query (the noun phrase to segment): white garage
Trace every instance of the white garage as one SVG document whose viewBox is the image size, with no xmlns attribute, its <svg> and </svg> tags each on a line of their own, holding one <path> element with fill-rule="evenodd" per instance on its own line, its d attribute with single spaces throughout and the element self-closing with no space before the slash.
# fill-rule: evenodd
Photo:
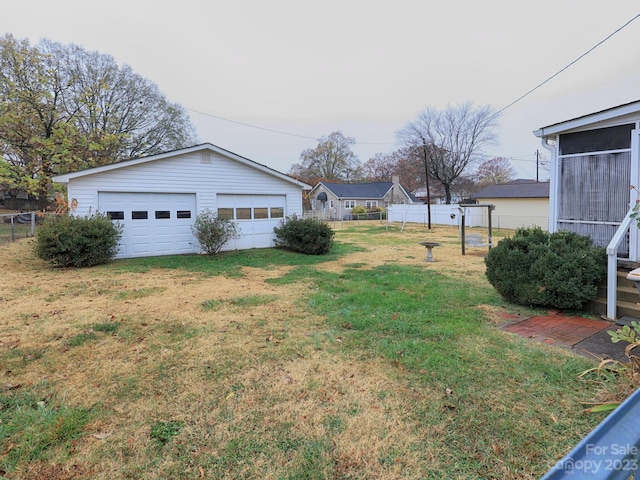
<svg viewBox="0 0 640 480">
<path fill-rule="evenodd" d="M 240 237 L 224 246 L 224 250 L 273 247 L 275 237 L 273 230 L 285 216 L 302 215 L 302 192 L 311 187 L 291 177 L 211 144 L 204 144 L 175 151 L 57 176 L 53 181 L 67 185 L 69 203 L 78 206 L 72 214 L 85 215 L 95 212 L 107 214 L 122 226 L 123 232 L 119 247 L 118 258 L 197 253 L 201 250 L 191 231 L 197 214 L 208 208 L 222 217 L 233 219 L 239 227 Z"/>
</svg>

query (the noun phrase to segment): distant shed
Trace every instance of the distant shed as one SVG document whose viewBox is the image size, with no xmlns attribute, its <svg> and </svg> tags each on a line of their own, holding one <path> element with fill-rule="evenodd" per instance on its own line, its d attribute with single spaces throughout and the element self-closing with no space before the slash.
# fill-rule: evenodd
<svg viewBox="0 0 640 480">
<path fill-rule="evenodd" d="M 519 179 L 503 184 L 490 185 L 482 189 L 472 197 L 480 203 L 496 205 L 492 217 L 493 225 L 498 228 L 515 229 L 521 227 L 539 226 L 547 232 L 549 220 L 549 182 L 538 182 L 534 180 Z"/>
</svg>

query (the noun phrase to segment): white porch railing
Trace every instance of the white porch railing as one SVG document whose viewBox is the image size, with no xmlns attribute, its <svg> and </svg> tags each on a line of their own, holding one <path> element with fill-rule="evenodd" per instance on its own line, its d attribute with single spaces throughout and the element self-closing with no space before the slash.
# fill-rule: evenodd
<svg viewBox="0 0 640 480">
<path fill-rule="evenodd" d="M 608 257 L 607 272 L 607 317 L 615 321 L 617 313 L 617 264 L 618 258 L 617 256 L 618 248 L 628 231 L 632 221 L 635 220 L 632 216 L 633 212 L 633 206 L 628 212 L 623 220 L 606 248 L 606 252 Z"/>
</svg>

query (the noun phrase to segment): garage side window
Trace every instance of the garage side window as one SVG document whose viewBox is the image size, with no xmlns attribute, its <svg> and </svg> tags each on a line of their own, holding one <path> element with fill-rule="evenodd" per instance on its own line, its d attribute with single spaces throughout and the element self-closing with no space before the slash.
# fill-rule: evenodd
<svg viewBox="0 0 640 480">
<path fill-rule="evenodd" d="M 267 219 L 268 217 L 268 208 L 254 208 L 254 219 Z"/>
<path fill-rule="evenodd" d="M 110 211 L 106 212 L 107 216 L 112 220 L 124 220 L 124 211 Z"/>
<path fill-rule="evenodd" d="M 178 219 L 187 219 L 191 218 L 191 211 L 189 210 L 181 210 L 183 211 L 178 210 L 176 215 Z"/>
<path fill-rule="evenodd" d="M 236 217 L 238 220 L 247 219 L 251 219 L 251 208 L 236 208 Z"/>
<path fill-rule="evenodd" d="M 270 209 L 271 217 L 272 218 L 283 218 L 284 216 L 284 208 L 280 207 L 273 207 Z"/>
<path fill-rule="evenodd" d="M 132 211 L 132 220 L 148 219 L 148 211 Z"/>
<path fill-rule="evenodd" d="M 218 208 L 217 213 L 218 218 L 225 219 L 233 219 L 234 212 L 234 208 Z"/>
</svg>

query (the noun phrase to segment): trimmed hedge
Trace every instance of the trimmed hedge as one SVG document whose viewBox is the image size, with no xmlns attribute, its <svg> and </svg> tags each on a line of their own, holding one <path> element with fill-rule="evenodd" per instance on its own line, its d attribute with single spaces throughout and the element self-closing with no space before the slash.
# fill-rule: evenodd
<svg viewBox="0 0 640 480">
<path fill-rule="evenodd" d="M 35 255 L 57 267 L 88 267 L 109 262 L 114 258 L 118 251 L 118 243 L 122 234 L 122 227 L 113 223 L 106 215 L 94 214 L 82 217 L 67 215 L 47 217 L 36 231 Z"/>
<path fill-rule="evenodd" d="M 294 215 L 283 220 L 278 227 L 273 228 L 276 235 L 276 245 L 288 249 L 306 254 L 315 255 L 319 255 L 328 253 L 333 245 L 334 232 L 328 224 L 314 219 L 307 219 L 299 218 Z"/>
<path fill-rule="evenodd" d="M 486 273 L 488 280 L 505 299 L 516 304 L 531 306 L 542 306 L 569 309 L 581 309 L 586 302 L 596 297 L 598 285 L 605 277 L 607 262 L 605 248 L 594 246 L 591 238 L 571 232 L 561 231 L 550 234 L 537 227 L 517 229 L 513 237 L 501 240 L 498 245 L 490 250 L 485 260 L 487 268 Z"/>
</svg>

